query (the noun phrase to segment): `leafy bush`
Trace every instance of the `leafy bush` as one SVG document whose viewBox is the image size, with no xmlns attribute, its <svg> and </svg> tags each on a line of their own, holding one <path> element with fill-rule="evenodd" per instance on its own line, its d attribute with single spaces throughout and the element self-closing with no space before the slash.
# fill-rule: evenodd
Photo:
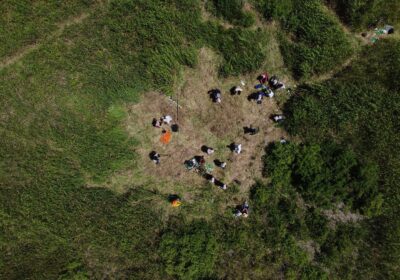
<svg viewBox="0 0 400 280">
<path fill-rule="evenodd" d="M 400 3 L 396 0 L 349 0 L 328 0 L 327 2 L 335 9 L 340 17 L 348 24 L 357 29 L 363 28 L 380 23 L 388 23 L 395 24 L 399 22 L 400 18 L 399 16 L 400 12 Z"/>
<path fill-rule="evenodd" d="M 222 76 L 237 75 L 244 73 L 248 73 L 260 68 L 264 61 L 265 57 L 265 52 L 264 47 L 266 44 L 266 34 L 259 31 L 250 30 L 239 28 L 225 29 L 219 25 L 208 23 L 203 30 L 204 34 L 203 36 L 212 47 L 220 52 L 224 60 L 219 72 Z"/>
<path fill-rule="evenodd" d="M 281 35 L 281 48 L 285 62 L 292 70 L 296 78 L 307 78 L 315 74 L 322 74 L 334 68 L 344 62 L 352 53 L 352 47 L 349 38 L 341 28 L 338 21 L 324 10 L 319 0 L 303 0 L 295 1 L 286 0 L 284 1 L 263 1 L 260 5 L 264 10 L 265 16 L 269 19 L 278 19 L 285 28 L 287 32 L 286 36 Z"/>
<path fill-rule="evenodd" d="M 271 182 L 275 188 L 280 188 L 283 186 L 294 186 L 301 194 L 305 201 L 321 207 L 328 207 L 341 201 L 357 210 L 373 215 L 379 213 L 379 204 L 376 204 L 375 199 L 379 199 L 377 190 L 378 186 L 377 179 L 377 169 L 372 167 L 361 167 L 361 163 L 357 161 L 355 154 L 349 149 L 341 148 L 335 144 L 311 145 L 297 146 L 294 144 L 289 143 L 287 144 L 277 144 L 271 147 L 265 158 L 265 170 L 271 178 Z M 362 168 L 368 168 L 368 172 L 363 172 Z M 371 211 L 376 207 L 375 211 Z"/>
<path fill-rule="evenodd" d="M 256 4 L 260 10 L 264 12 L 264 17 L 268 20 L 277 19 L 281 21 L 285 24 L 286 21 L 290 19 L 290 16 L 294 9 L 294 1 L 292 0 L 263 0 L 259 1 L 256 1 Z"/>
<path fill-rule="evenodd" d="M 179 228 L 179 232 L 171 231 L 167 232 L 162 235 L 160 246 L 160 254 L 166 266 L 166 272 L 171 276 L 177 277 L 180 279 L 203 279 L 212 276 L 217 258 L 218 248 L 218 243 L 208 224 L 204 222 L 200 222 L 196 223 L 190 224 L 185 228 Z"/>
<path fill-rule="evenodd" d="M 365 163 L 353 169 L 352 174 L 357 187 L 353 183 L 349 183 L 351 202 L 354 208 L 361 209 L 365 215 L 377 217 L 369 222 L 369 237 L 362 248 L 363 253 L 363 267 L 361 271 L 371 274 L 371 278 L 389 278 L 398 273 L 399 262 L 388 255 L 398 255 L 400 251 L 393 241 L 395 236 L 399 237 L 400 228 L 394 217 L 399 214 L 399 191 L 400 159 L 398 151 L 400 147 L 399 120 L 400 97 L 398 93 L 400 88 L 398 83 L 400 55 L 399 50 L 399 40 L 383 40 L 372 46 L 366 47 L 357 60 L 352 63 L 349 67 L 330 80 L 318 85 L 302 86 L 286 105 L 286 113 L 288 117 L 285 123 L 287 129 L 293 134 L 299 135 L 307 141 L 320 143 L 332 138 L 341 145 L 350 148 L 360 161 Z M 386 264 L 376 270 L 370 270 L 365 267 L 376 267 L 377 262 Z"/>
<path fill-rule="evenodd" d="M 244 0 L 213 0 L 213 2 L 215 9 L 214 11 L 217 16 L 222 17 L 232 23 L 244 27 L 248 27 L 252 26 L 255 22 L 255 16 L 251 13 L 247 12 L 243 12 Z"/>
</svg>

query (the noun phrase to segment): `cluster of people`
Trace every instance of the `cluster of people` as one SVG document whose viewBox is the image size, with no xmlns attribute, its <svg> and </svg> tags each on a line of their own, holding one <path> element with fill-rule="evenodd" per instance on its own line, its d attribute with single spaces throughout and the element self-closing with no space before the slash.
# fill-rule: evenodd
<svg viewBox="0 0 400 280">
<path fill-rule="evenodd" d="M 278 77 L 276 76 L 269 77 L 268 73 L 262 73 L 258 78 L 259 84 L 256 85 L 255 88 L 257 91 L 250 96 L 249 99 L 253 99 L 256 100 L 257 104 L 261 104 L 264 97 L 266 97 L 273 98 L 275 95 L 274 91 L 277 90 L 286 88 L 285 84 L 283 82 L 279 81 Z"/>
<path fill-rule="evenodd" d="M 212 170 L 211 168 L 207 168 L 206 163 L 204 156 L 196 156 L 191 159 L 186 161 L 185 160 L 185 165 L 188 170 L 195 170 L 196 172 L 200 172 L 206 180 L 222 189 L 222 190 L 226 190 L 227 189 L 227 185 L 219 180 L 217 179 L 211 174 Z M 210 155 L 214 154 L 215 150 L 211 147 L 205 146 L 205 145 L 201 147 L 201 151 L 208 155 Z M 216 158 L 213 162 L 216 166 L 222 169 L 226 168 L 227 163 Z"/>
<path fill-rule="evenodd" d="M 170 115 L 165 115 L 163 116 L 159 119 L 153 118 L 152 123 L 153 126 L 157 128 L 161 128 L 163 124 L 170 125 L 173 119 L 172 118 Z"/>
<path fill-rule="evenodd" d="M 241 205 L 237 206 L 234 212 L 234 216 L 237 217 L 244 217 L 244 218 L 248 217 L 249 211 L 249 205 L 247 201 L 246 201 Z"/>
<path fill-rule="evenodd" d="M 275 94 L 274 91 L 285 88 L 285 84 L 279 80 L 277 76 L 269 77 L 268 73 L 263 73 L 256 79 L 260 82 L 254 87 L 257 91 L 249 96 L 249 100 L 253 99 L 256 100 L 257 104 L 261 104 L 264 97 L 274 98 Z M 207 168 L 207 164 L 204 156 L 195 156 L 191 159 L 184 162 L 185 165 L 188 170 L 194 170 L 201 173 L 202 176 L 211 183 L 223 190 L 227 190 L 227 185 L 221 181 L 215 178 L 212 174 L 212 168 Z M 249 213 L 249 206 L 247 201 L 235 208 L 234 215 L 237 217 L 247 217 Z M 158 119 L 153 118 L 152 125 L 155 127 L 160 128 L 164 125 L 170 125 L 172 121 L 172 116 L 166 115 Z M 220 89 L 215 88 L 208 91 L 209 96 L 212 102 L 219 104 L 222 102 L 222 93 Z M 242 145 L 234 142 L 228 146 L 231 151 L 236 154 L 242 154 Z M 244 127 L 244 134 L 253 135 L 257 134 L 260 128 L 251 126 Z M 160 164 L 160 154 L 153 150 L 149 155 L 150 159 L 156 164 Z M 243 91 L 242 86 L 235 86 L 230 89 L 231 95 L 241 95 Z M 277 123 L 282 122 L 285 118 L 283 114 L 275 114 L 271 116 L 271 120 Z M 227 163 L 216 158 L 213 162 L 216 166 L 225 170 Z M 212 147 L 202 146 L 201 149 L 206 155 L 212 155 L 215 151 Z M 280 143 L 286 143 L 285 139 L 281 138 Z M 241 81 L 241 85 L 245 85 L 243 81 Z M 170 127 L 174 130 L 172 126 Z"/>
<path fill-rule="evenodd" d="M 152 122 L 152 126 L 158 128 L 162 128 L 160 141 L 165 144 L 167 144 L 170 142 L 171 138 L 172 137 L 171 132 L 178 132 L 179 128 L 178 124 L 171 124 L 173 120 L 173 118 L 169 115 L 165 115 L 158 119 L 154 118 L 153 118 Z M 160 154 L 155 151 L 152 151 L 149 155 L 150 160 L 152 160 L 156 165 L 160 164 Z M 166 125 L 171 127 L 171 131 L 162 127 Z"/>
</svg>

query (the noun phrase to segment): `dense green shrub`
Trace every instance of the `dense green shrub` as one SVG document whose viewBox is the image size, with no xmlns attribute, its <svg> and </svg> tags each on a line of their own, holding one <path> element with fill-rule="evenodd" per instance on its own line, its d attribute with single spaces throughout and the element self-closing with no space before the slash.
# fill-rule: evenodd
<svg viewBox="0 0 400 280">
<path fill-rule="evenodd" d="M 180 279 L 203 279 L 208 278 L 213 275 L 215 263 L 216 263 L 218 251 L 218 244 L 215 236 L 207 223 L 203 222 L 197 222 L 186 226 L 186 228 L 178 228 L 179 231 L 175 230 L 168 231 L 162 235 L 160 246 L 160 255 L 165 263 L 166 271 L 170 276 L 177 277 Z"/>
<path fill-rule="evenodd" d="M 293 70 L 296 77 L 307 77 L 313 74 L 319 74 L 330 70 L 344 61 L 352 52 L 352 48 L 348 38 L 340 27 L 338 22 L 331 16 L 325 12 L 317 1 L 301 1 L 296 3 L 296 9 L 293 13 L 288 23 L 288 28 L 295 37 L 295 45 L 285 41 L 283 48 L 284 55 L 288 54 L 286 61 Z"/>
<path fill-rule="evenodd" d="M 383 40 L 372 46 L 366 47 L 357 60 L 347 69 L 336 75 L 333 79 L 317 85 L 302 86 L 286 105 L 287 122 L 286 127 L 291 133 L 299 135 L 307 141 L 322 142 L 330 138 L 353 150 L 357 157 L 365 163 L 352 170 L 356 182 L 362 182 L 356 189 L 353 184 L 347 185 L 354 190 L 350 192 L 354 209 L 360 207 L 360 202 L 365 203 L 362 208 L 364 213 L 369 216 L 373 213 L 381 214 L 375 219 L 370 221 L 369 226 L 370 236 L 362 248 L 364 258 L 362 271 L 371 274 L 373 278 L 390 278 L 398 273 L 399 265 L 398 261 L 388 256 L 386 252 L 390 251 L 390 255 L 398 255 L 400 250 L 393 240 L 399 237 L 400 228 L 394 217 L 399 214 L 399 191 L 400 159 L 398 151 L 400 149 L 399 118 L 400 99 L 398 82 L 400 73 L 398 72 L 400 59 L 399 42 L 395 40 Z M 385 263 L 374 271 L 364 268 L 370 266 L 374 266 L 378 263 Z M 379 188 L 375 188 L 378 182 Z"/>
<path fill-rule="evenodd" d="M 320 1 L 316 0 L 301 0 L 297 1 L 289 0 L 283 1 L 263 1 L 259 6 L 264 9 L 265 15 L 267 19 L 278 19 L 282 24 L 288 33 L 280 36 L 281 48 L 285 62 L 292 70 L 296 78 L 307 78 L 315 74 L 321 74 L 331 70 L 345 61 L 352 53 L 352 47 L 349 38 L 341 28 L 338 21 L 324 9 Z"/>
<path fill-rule="evenodd" d="M 212 0 L 214 7 L 214 12 L 217 16 L 222 17 L 233 24 L 238 25 L 244 27 L 248 27 L 252 26 L 255 22 L 255 16 L 251 13 L 243 11 L 244 0 Z"/>
<path fill-rule="evenodd" d="M 399 23 L 400 17 L 400 2 L 396 0 L 326 0 L 336 11 L 341 18 L 348 24 L 357 29 L 368 27 L 370 25 L 382 24 L 384 23 L 395 24 Z"/>
<path fill-rule="evenodd" d="M 265 59 L 265 48 L 267 37 L 265 33 L 261 31 L 257 31 L 238 28 L 224 29 L 222 26 L 210 23 L 203 28 L 204 38 L 206 38 L 208 44 L 218 51 L 223 56 L 223 62 L 220 68 L 220 73 L 222 76 L 237 75 L 251 72 L 260 68 Z"/>
<path fill-rule="evenodd" d="M 279 188 L 283 186 L 294 186 L 300 193 L 307 202 L 320 207 L 328 207 L 342 201 L 349 206 L 366 214 L 375 215 L 379 213 L 380 197 L 378 194 L 377 169 L 367 164 L 363 166 L 358 162 L 354 153 L 349 149 L 342 148 L 334 144 L 310 145 L 298 146 L 289 142 L 289 144 L 276 144 L 270 148 L 264 160 L 266 174 L 270 175 L 271 181 L 275 188 Z M 264 198 L 261 196 L 259 201 L 267 201 L 268 197 Z"/>
<path fill-rule="evenodd" d="M 272 183 L 267 185 L 259 183 L 254 187 L 252 199 L 253 210 L 252 214 L 257 216 L 251 221 L 253 236 L 263 236 L 265 243 L 271 251 L 269 258 L 275 264 L 281 264 L 280 269 L 287 279 L 328 279 L 336 277 L 348 278 L 351 272 L 355 270 L 360 258 L 356 253 L 367 232 L 356 224 L 339 223 L 335 226 L 330 225 L 330 220 L 320 209 L 304 203 L 300 194 L 296 192 L 293 186 L 278 186 Z M 303 247 L 304 243 L 309 244 Z"/>
<path fill-rule="evenodd" d="M 293 11 L 295 5 L 293 0 L 263 0 L 259 1 L 255 1 L 256 4 L 261 11 L 263 11 L 264 16 L 267 20 L 278 19 L 282 21 L 285 24 L 286 21 L 290 19 L 290 16 Z"/>
</svg>

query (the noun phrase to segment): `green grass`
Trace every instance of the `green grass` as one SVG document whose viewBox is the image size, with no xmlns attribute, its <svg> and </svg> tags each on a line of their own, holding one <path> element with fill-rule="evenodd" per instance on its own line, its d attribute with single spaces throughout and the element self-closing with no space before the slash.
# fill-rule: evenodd
<svg viewBox="0 0 400 280">
<path fill-rule="evenodd" d="M 150 89 L 171 93 L 174 82 L 183 67 L 196 65 L 198 48 L 212 43 L 202 30 L 209 28 L 209 24 L 201 21 L 199 2 L 180 0 L 167 3 L 163 1 L 127 1 L 92 6 L 85 2 L 76 2 L 63 9 L 55 9 L 56 2 L 38 2 L 32 11 L 23 3 L 6 2 L 1 4 L 9 11 L 16 5 L 23 10 L 7 30 L 18 30 L 18 32 L 1 33 L 10 40 L 2 44 L 2 53 L 12 54 L 10 46 L 15 50 L 37 40 L 38 47 L 16 63 L 0 70 L 1 103 L 0 144 L 0 159 L 1 211 L 2 251 L 11 252 L 0 259 L 1 272 L 6 278 L 13 279 L 29 275 L 35 278 L 53 278 L 77 275 L 100 278 L 108 271 L 114 271 L 111 277 L 122 278 L 126 275 L 143 279 L 157 276 L 163 269 L 154 261 L 149 267 L 148 260 L 155 260 L 157 232 L 163 227 L 159 217 L 150 207 L 160 202 L 149 199 L 153 193 L 139 190 L 119 196 L 104 189 L 93 189 L 92 185 L 99 185 L 116 172 L 136 168 L 136 140 L 128 137 L 122 123 L 125 117 L 124 104 L 139 101 L 139 94 Z M 224 56 L 226 65 L 240 65 L 241 58 L 232 57 L 233 40 L 242 34 L 248 39 L 255 39 L 254 35 L 240 29 L 230 33 L 215 25 L 214 30 L 224 36 Z M 77 15 L 80 11 L 88 12 L 89 16 L 80 23 L 66 27 L 63 33 L 50 38 L 46 35 L 56 30 L 56 22 Z M 23 17 L 29 17 L 28 25 L 34 25 L 32 33 L 25 33 L 21 26 Z M 235 74 L 255 69 L 256 65 L 237 67 Z M 206 203 L 197 207 L 208 212 L 210 205 Z M 242 52 L 246 50 L 240 45 L 248 43 L 243 41 L 237 48 Z M 255 48 L 253 52 L 261 52 L 261 48 Z M 46 13 L 49 9 L 57 14 Z M 219 45 L 213 45 L 218 51 Z"/>
<path fill-rule="evenodd" d="M 343 146 L 350 147 L 362 161 L 364 170 L 360 173 L 370 175 L 377 171 L 378 176 L 379 188 L 373 192 L 373 196 L 379 195 L 383 198 L 371 204 L 381 208 L 381 214 L 374 220 L 370 220 L 368 226 L 371 237 L 366 240 L 365 245 L 362 249 L 363 253 L 378 250 L 385 252 L 390 249 L 392 255 L 399 255 L 398 246 L 393 243 L 393 238 L 399 235 L 399 228 L 396 222 L 391 223 L 386 221 L 394 221 L 399 209 L 398 178 L 400 167 L 400 161 L 397 151 L 399 147 L 398 119 L 399 97 L 399 83 L 392 77 L 398 77 L 399 61 L 399 41 L 395 39 L 381 41 L 373 46 L 367 46 L 349 68 L 339 73 L 333 78 L 321 84 L 302 86 L 286 105 L 286 112 L 289 117 L 285 127 L 293 134 L 299 135 L 308 142 L 321 142 L 327 139 L 332 139 Z M 384 254 L 376 258 L 367 256 L 362 263 L 364 272 L 375 277 L 393 278 L 398 272 L 398 263 L 392 258 Z M 368 191 L 373 181 L 367 180 L 361 189 L 363 196 L 368 197 Z M 385 266 L 375 271 L 365 268 L 376 262 L 384 262 Z M 376 167 L 371 169 L 367 166 L 366 162 L 372 162 Z M 361 196 L 354 194 L 355 198 Z"/>
<path fill-rule="evenodd" d="M 383 42 L 377 45 L 379 55 L 368 54 L 347 73 L 351 82 L 362 73 L 364 79 L 355 95 L 352 85 L 345 84 L 341 87 L 334 81 L 301 89 L 310 94 L 310 99 L 294 99 L 288 104 L 298 106 L 287 126 L 290 132 L 300 134 L 307 140 L 332 138 L 333 132 L 348 131 L 334 140 L 350 140 L 354 153 L 342 148 L 326 154 L 309 146 L 297 145 L 291 150 L 276 154 L 269 159 L 281 164 L 275 169 L 268 163 L 264 172 L 270 177 L 255 185 L 250 199 L 251 213 L 248 219 L 233 219 L 231 210 L 244 199 L 237 186 L 225 192 L 210 185 L 201 188 L 161 181 L 158 185 L 150 178 L 143 186 L 137 156 L 138 140 L 128 136 L 124 126 L 127 104 L 139 102 L 145 91 L 156 90 L 171 94 L 184 68 L 196 66 L 198 50 L 202 47 L 210 47 L 221 56 L 220 75 L 224 77 L 251 73 L 263 66 L 273 37 L 262 29 L 252 30 L 236 26 L 227 30 L 218 22 L 204 21 L 201 16 L 201 2 L 194 0 L 115 0 L 107 2 L 74 1 L 67 4 L 56 1 L 36 1 L 31 5 L 26 1 L 3 1 L 0 5 L 2 18 L 0 35 L 0 56 L 16 54 L 27 45 L 36 43 L 37 47 L 15 63 L 0 70 L 0 248 L 3 253 L 0 258 L 0 273 L 6 279 L 95 279 L 99 278 L 136 279 L 197 279 L 213 277 L 217 279 L 269 279 L 277 277 L 311 279 L 350 278 L 360 266 L 371 276 L 380 274 L 367 269 L 379 263 L 388 268 L 385 279 L 395 275 L 398 251 L 389 251 L 397 242 L 398 225 L 392 221 L 395 216 L 387 206 L 398 198 L 396 190 L 387 186 L 396 183 L 397 162 L 396 137 L 386 143 L 391 133 L 395 134 L 398 84 L 390 75 L 398 76 L 397 66 L 391 62 L 398 48 L 389 48 L 391 42 Z M 382 157 L 389 171 L 379 168 L 380 175 L 388 175 L 383 181 L 387 199 L 383 205 L 385 215 L 357 226 L 342 224 L 331 230 L 321 208 L 305 206 L 304 202 L 318 205 L 323 202 L 329 207 L 345 199 L 353 208 L 371 216 L 377 214 L 348 194 L 355 192 L 360 200 L 375 191 L 376 181 L 368 176 L 377 171 L 372 167 L 363 174 L 358 168 L 361 147 L 370 147 L 383 152 L 374 152 L 362 159 L 375 160 Z M 320 46 L 322 55 L 328 47 L 328 63 L 345 57 L 331 55 L 331 43 L 336 41 L 337 21 L 322 16 L 310 19 L 309 26 L 334 23 L 335 27 L 325 34 L 330 44 Z M 316 33 L 293 24 L 290 32 L 299 36 L 294 44 L 308 46 L 313 42 Z M 115 182 L 124 182 L 122 194 L 99 187 L 126 171 L 132 171 L 135 177 Z M 171 208 L 166 198 L 171 190 L 183 196 L 189 192 L 192 203 L 184 203 L 180 209 Z M 88 12 L 88 17 L 57 34 L 58 23 Z M 321 249 L 313 259 L 300 244 L 309 241 L 317 242 Z M 374 98 L 373 94 L 382 89 L 393 94 L 393 98 Z M 367 241 L 373 242 L 377 235 L 385 245 L 366 246 Z M 380 126 L 379 113 L 387 109 L 383 115 L 390 125 Z M 354 182 L 361 182 L 372 191 L 363 193 Z M 311 73 L 328 70 L 319 65 L 312 65 Z M 347 138 L 353 132 L 361 133 L 364 128 L 366 133 L 356 138 Z M 361 122 L 359 128 L 348 124 L 353 118 Z M 321 182 L 330 187 L 325 193 L 317 185 Z M 373 79 L 378 81 L 369 91 L 364 82 L 370 84 Z M 358 263 L 357 250 L 367 261 Z M 373 111 L 378 120 L 366 118 Z M 391 257 L 373 255 L 374 250 Z M 338 42 L 347 43 L 340 34 Z M 219 139 L 208 136 L 213 144 Z M 298 184 L 299 177 L 308 184 Z M 365 239 L 366 232 L 375 235 Z M 348 180 L 341 180 L 339 172 Z"/>
<path fill-rule="evenodd" d="M 255 17 L 252 13 L 243 11 L 243 7 L 246 0 L 212 0 L 210 4 L 208 5 L 211 12 L 217 16 L 222 18 L 235 25 L 246 27 L 250 27 L 255 24 Z"/>
<path fill-rule="evenodd" d="M 286 64 L 292 71 L 295 78 L 300 79 L 300 78 L 307 79 L 316 74 L 322 74 L 332 70 L 343 63 L 353 52 L 354 47 L 351 42 L 350 38 L 343 30 L 339 22 L 336 18 L 326 11 L 321 2 L 317 0 L 307 1 L 297 1 L 287 0 L 283 1 L 263 1 L 257 5 L 264 10 L 265 17 L 268 19 L 278 19 L 286 32 L 280 34 L 281 50 Z"/>
<path fill-rule="evenodd" d="M 2 15 L 0 19 L 0 57 L 10 56 L 18 51 L 22 47 L 41 42 L 49 36 L 50 34 L 58 29 L 58 24 L 81 14 L 85 12 L 97 2 L 90 0 L 73 0 L 69 2 L 52 0 L 46 1 L 7 0 L 0 3 L 0 14 Z"/>
<path fill-rule="evenodd" d="M 388 0 L 384 1 L 380 0 L 365 1 L 349 0 L 351 1 L 336 0 L 332 0 L 328 3 L 335 9 L 342 20 L 353 28 L 359 30 L 380 24 L 393 23 L 398 22 L 400 18 L 399 16 L 400 12 L 400 3 L 395 0 Z"/>
</svg>

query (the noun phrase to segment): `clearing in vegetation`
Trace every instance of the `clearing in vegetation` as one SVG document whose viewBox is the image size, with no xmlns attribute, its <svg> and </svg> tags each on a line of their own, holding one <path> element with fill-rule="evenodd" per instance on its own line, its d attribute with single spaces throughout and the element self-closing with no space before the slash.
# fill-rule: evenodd
<svg viewBox="0 0 400 280">
<path fill-rule="evenodd" d="M 76 0 L 65 3 L 58 1 L 21 1 L 7 0 L 0 3 L 0 104 L 0 247 L 4 253 L 0 258 L 0 273 L 4 278 L 99 279 L 396 279 L 400 272 L 398 184 L 400 162 L 398 158 L 399 62 L 399 44 L 397 34 L 367 47 L 354 30 L 370 30 L 367 25 L 381 18 L 398 28 L 398 1 L 375 1 L 213 0 L 116 0 L 104 1 Z M 260 106 L 246 97 L 255 91 L 256 76 L 266 71 L 281 78 L 290 90 L 276 91 L 273 99 L 265 98 Z M 213 176 L 229 186 L 225 191 L 185 168 L 184 161 L 203 154 L 208 162 L 217 159 L 227 162 L 226 169 L 214 167 Z M 167 145 L 160 142 L 161 129 L 151 126 L 152 119 L 169 114 L 180 126 Z M 212 103 L 207 92 L 215 87 L 222 91 L 222 104 Z M 242 152 L 234 155 L 227 146 L 233 142 L 242 144 Z M 259 134 L 245 136 L 243 126 L 259 127 Z M 154 150 L 161 154 L 159 166 L 150 160 L 149 153 Z M 245 81 L 241 95 L 230 95 L 229 90 Z M 284 113 L 282 124 L 274 124 L 269 115 Z M 248 217 L 233 215 L 242 205 L 247 205 Z M 215 153 L 207 156 L 200 150 L 203 145 L 214 147 Z M 181 207 L 172 207 L 168 199 L 179 196 Z M 280 144 L 282 135 L 290 141 Z"/>
</svg>

